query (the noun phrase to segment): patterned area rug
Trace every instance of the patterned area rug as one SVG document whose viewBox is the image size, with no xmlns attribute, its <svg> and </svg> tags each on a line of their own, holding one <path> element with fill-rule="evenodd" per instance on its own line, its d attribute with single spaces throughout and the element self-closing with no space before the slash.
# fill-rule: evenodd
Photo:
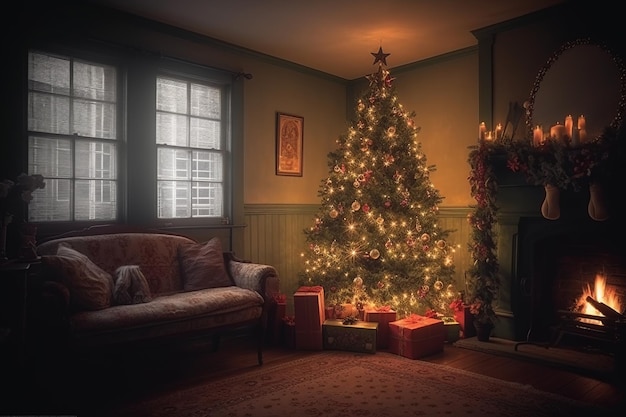
<svg viewBox="0 0 626 417">
<path fill-rule="evenodd" d="M 134 404 L 126 409 L 116 410 L 115 416 L 239 417 L 302 416 L 350 417 L 445 416 L 525 416 L 588 416 L 609 415 L 606 411 L 563 397 L 537 390 L 529 386 L 508 382 L 422 361 L 409 359 L 389 353 L 364 354 L 336 351 L 320 351 L 306 357 L 278 364 L 264 365 L 247 373 L 199 383 L 162 396 Z"/>
</svg>

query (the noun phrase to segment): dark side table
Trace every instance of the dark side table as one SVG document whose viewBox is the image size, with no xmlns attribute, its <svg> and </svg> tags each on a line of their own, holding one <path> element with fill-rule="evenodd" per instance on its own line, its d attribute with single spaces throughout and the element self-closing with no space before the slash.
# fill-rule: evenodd
<svg viewBox="0 0 626 417">
<path fill-rule="evenodd" d="M 24 362 L 26 350 L 27 312 L 27 302 L 29 282 L 33 265 L 38 263 L 38 260 L 29 261 L 17 260 L 6 262 L 0 266 L 0 347 L 8 354 L 1 359 L 20 367 Z"/>
</svg>

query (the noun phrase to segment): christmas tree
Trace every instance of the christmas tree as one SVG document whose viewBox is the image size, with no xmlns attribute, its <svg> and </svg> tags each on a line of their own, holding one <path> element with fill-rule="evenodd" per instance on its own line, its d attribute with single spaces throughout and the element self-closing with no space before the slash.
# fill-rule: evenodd
<svg viewBox="0 0 626 417">
<path fill-rule="evenodd" d="M 377 72 L 368 75 L 369 86 L 356 102 L 356 117 L 346 133 L 338 139 L 338 149 L 328 154 L 329 175 L 321 183 L 318 194 L 322 200 L 313 227 L 304 231 L 308 247 L 303 256 L 305 265 L 298 284 L 308 286 L 319 285 L 324 288 L 326 306 L 349 303 L 359 306 L 390 307 L 397 311 L 399 317 L 415 314 L 449 313 L 450 302 L 458 295 L 454 285 L 453 247 L 446 239 L 451 231 L 440 229 L 437 224 L 438 206 L 443 199 L 428 177 L 435 167 L 429 166 L 418 139 L 419 128 L 414 123 L 414 112 L 408 113 L 398 101 L 390 74 L 386 67 L 387 54 L 380 47 L 378 53 L 372 53 L 378 66 Z"/>
</svg>

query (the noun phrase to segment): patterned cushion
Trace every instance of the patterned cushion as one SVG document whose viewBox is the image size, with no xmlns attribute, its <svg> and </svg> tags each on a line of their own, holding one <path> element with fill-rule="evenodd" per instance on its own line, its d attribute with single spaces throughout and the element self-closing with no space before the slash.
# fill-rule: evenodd
<svg viewBox="0 0 626 417">
<path fill-rule="evenodd" d="M 224 262 L 221 241 L 217 238 L 213 238 L 206 243 L 200 243 L 181 245 L 179 248 L 180 261 L 183 273 L 184 287 L 184 291 L 191 291 L 209 288 L 222 287 L 234 285 L 226 270 Z"/>
<path fill-rule="evenodd" d="M 116 277 L 115 286 L 113 294 L 113 304 L 118 305 L 135 304 L 149 302 L 153 299 L 146 279 L 138 265 L 127 265 L 119 267 L 116 271 Z"/>
<path fill-rule="evenodd" d="M 57 274 L 62 277 L 63 283 L 68 287 L 70 294 L 70 302 L 72 307 L 77 310 L 98 310 L 110 307 L 112 299 L 113 284 L 113 279 L 111 275 L 104 271 L 96 265 L 85 255 L 65 245 L 58 246 L 57 254 L 42 257 L 43 264 L 50 268 Z"/>
</svg>

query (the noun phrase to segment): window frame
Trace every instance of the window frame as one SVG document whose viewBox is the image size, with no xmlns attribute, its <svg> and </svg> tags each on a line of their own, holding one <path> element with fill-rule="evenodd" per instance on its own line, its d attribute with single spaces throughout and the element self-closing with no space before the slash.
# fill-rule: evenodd
<svg viewBox="0 0 626 417">
<path fill-rule="evenodd" d="M 28 65 L 30 53 L 37 53 L 71 61 L 74 66 L 76 62 L 114 67 L 116 72 L 115 100 L 115 108 L 116 126 L 115 139 L 109 139 L 101 137 L 81 136 L 74 133 L 55 133 L 30 130 L 28 124 L 28 107 L 30 90 L 28 70 L 24 76 L 24 113 L 26 119 L 24 125 L 25 171 L 30 171 L 29 166 L 30 155 L 29 142 L 31 136 L 36 137 L 57 138 L 61 140 L 70 139 L 70 151 L 74 154 L 71 162 L 73 174 L 69 177 L 71 187 L 69 204 L 72 204 L 69 220 L 29 221 L 45 232 L 56 233 L 78 228 L 101 224 L 121 223 L 125 221 L 126 187 L 126 174 L 124 168 L 126 164 L 126 146 L 125 125 L 126 111 L 125 70 L 119 55 L 100 48 L 77 48 L 56 44 L 33 44 L 24 51 L 25 69 Z M 115 209 L 116 215 L 114 219 L 96 219 L 92 220 L 76 219 L 76 181 L 85 180 L 76 173 L 76 142 L 85 141 L 102 144 L 107 143 L 114 144 L 117 149 L 117 153 L 115 165 L 116 175 L 113 180 L 116 184 L 116 205 Z M 75 101 L 84 100 L 70 92 L 67 97 Z M 48 180 L 45 187 L 51 186 Z M 38 174 L 38 172 L 29 172 L 29 174 Z"/>
<path fill-rule="evenodd" d="M 158 77 L 169 78 L 175 80 L 212 86 L 220 88 L 222 97 L 221 102 L 221 116 L 220 149 L 210 151 L 222 153 L 222 216 L 217 216 L 174 218 L 158 218 L 158 203 L 156 199 L 154 205 L 155 210 L 154 217 L 158 224 L 172 227 L 228 225 L 233 217 L 233 172 L 232 168 L 233 160 L 232 150 L 233 144 L 233 74 L 196 64 L 173 59 L 163 58 L 154 79 L 155 96 L 154 107 L 155 126 L 153 143 L 155 147 L 154 151 L 156 159 L 159 146 L 172 149 L 183 149 L 201 151 L 210 149 L 159 145 L 156 142 L 156 85 Z M 157 199 L 158 174 L 155 170 L 154 192 Z M 189 209 L 193 212 L 193 206 Z M 193 194 L 193 189 L 189 192 Z M 192 183 L 193 179 L 188 182 Z"/>
</svg>

